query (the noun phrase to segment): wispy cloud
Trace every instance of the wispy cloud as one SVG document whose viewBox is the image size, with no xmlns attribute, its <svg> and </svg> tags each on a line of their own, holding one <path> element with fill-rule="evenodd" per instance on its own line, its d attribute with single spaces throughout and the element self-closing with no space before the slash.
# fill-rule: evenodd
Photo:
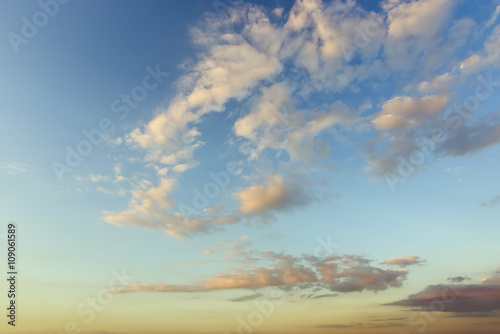
<svg viewBox="0 0 500 334">
<path fill-rule="evenodd" d="M 11 163 L 7 163 L 0 166 L 0 170 L 4 171 L 6 173 L 13 175 L 25 173 L 34 168 L 30 165 L 26 163 L 18 162 L 9 162 Z"/>
<path fill-rule="evenodd" d="M 177 81 L 177 91 L 167 104 L 154 111 L 149 119 L 126 134 L 123 140 L 143 164 L 156 171 L 155 175 L 147 175 L 128 190 L 129 202 L 123 210 L 104 212 L 103 221 L 119 226 L 131 226 L 157 229 L 179 238 L 218 232 L 233 224 L 245 223 L 257 216 L 269 218 L 310 204 L 321 198 L 307 180 L 309 171 L 330 156 L 340 143 L 358 144 L 365 161 L 364 171 L 374 178 L 385 177 L 399 168 L 403 162 L 423 152 L 432 151 L 422 158 L 434 161 L 446 157 L 460 157 L 474 153 L 500 143 L 500 114 L 493 112 L 468 120 L 463 111 L 449 110 L 458 100 L 457 91 L 483 70 L 500 67 L 500 27 L 478 32 L 477 23 L 469 18 L 453 18 L 456 2 L 424 0 L 411 2 L 382 1 L 380 12 L 368 11 L 354 1 L 338 2 L 323 2 L 319 0 L 297 0 L 287 14 L 282 8 L 273 10 L 254 4 L 239 2 L 230 7 L 224 17 L 209 13 L 191 27 L 189 35 L 196 52 Z M 230 144 L 246 147 L 238 164 L 245 167 L 235 178 L 248 183 L 229 190 L 233 197 L 224 199 L 226 208 L 238 207 L 228 212 L 207 207 L 200 213 L 184 212 L 174 200 L 174 188 L 186 174 L 204 163 L 194 153 L 205 145 L 202 122 L 211 114 L 225 113 L 228 121 L 217 130 L 226 133 Z M 383 88 L 389 92 L 381 97 L 378 104 L 347 102 L 331 94 L 359 93 L 362 86 L 374 93 L 381 82 L 390 86 L 390 76 L 398 76 L 397 85 Z M 471 38 L 478 33 L 488 35 L 484 42 L 465 56 L 460 52 Z M 475 93 L 491 96 L 499 82 L 490 77 Z M 267 175 L 257 183 L 256 175 Z M 229 103 L 237 104 L 238 108 L 228 108 Z M 439 145 L 429 141 L 439 137 Z M 497 21 L 495 13 L 488 23 Z M 436 137 L 437 129 L 443 133 Z"/>
<path fill-rule="evenodd" d="M 257 294 L 243 296 L 234 298 L 228 299 L 228 301 L 237 302 L 243 302 L 245 301 L 254 299 L 263 296 L 263 295 L 259 293 L 255 293 Z"/>
</svg>

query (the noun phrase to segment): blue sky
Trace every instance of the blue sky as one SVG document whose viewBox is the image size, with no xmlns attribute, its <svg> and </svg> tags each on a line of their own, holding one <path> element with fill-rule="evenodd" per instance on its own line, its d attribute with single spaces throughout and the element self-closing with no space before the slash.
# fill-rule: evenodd
<svg viewBox="0 0 500 334">
<path fill-rule="evenodd" d="M 450 304 L 426 329 L 428 333 L 468 331 L 493 333 L 500 306 L 498 232 L 500 137 L 499 99 L 500 75 L 500 3 L 496 1 L 318 1 L 69 1 L 1 1 L 0 28 L 5 36 L 0 43 L 1 116 L 0 171 L 3 220 L 18 223 L 23 294 L 20 300 L 26 307 L 26 322 L 18 324 L 26 333 L 61 331 L 73 318 L 84 332 L 140 333 L 142 327 L 131 317 L 136 311 L 154 333 L 162 333 L 165 325 L 181 333 L 236 332 L 238 319 L 252 313 L 254 302 L 268 301 L 273 290 L 290 294 L 257 331 L 267 333 L 340 331 L 375 333 L 385 330 L 415 332 L 420 328 L 408 320 L 419 305 L 417 296 L 427 296 L 429 303 L 440 297 L 436 287 L 447 284 L 460 287 L 473 297 Z M 74 308 L 103 289 L 113 298 L 90 322 Z M 113 272 L 124 269 L 134 277 L 129 283 L 108 284 Z M 34 24 L 38 17 L 47 18 L 30 37 L 25 24 Z M 206 328 L 192 323 L 190 317 L 206 318 Z M 485 310 L 485 294 L 494 300 Z"/>
</svg>

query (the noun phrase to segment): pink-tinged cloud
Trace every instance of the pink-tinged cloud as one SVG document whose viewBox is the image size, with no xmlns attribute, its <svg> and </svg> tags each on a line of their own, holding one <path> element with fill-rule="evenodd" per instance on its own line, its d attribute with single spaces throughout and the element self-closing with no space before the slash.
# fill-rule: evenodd
<svg viewBox="0 0 500 334">
<path fill-rule="evenodd" d="M 395 265 L 401 267 L 405 267 L 411 265 L 417 265 L 425 263 L 427 261 L 420 259 L 420 257 L 419 256 L 409 255 L 407 256 L 393 258 L 385 261 L 380 262 L 380 264 Z"/>
<path fill-rule="evenodd" d="M 427 288 L 417 294 L 411 295 L 407 299 L 395 302 L 389 305 L 395 305 L 413 307 L 421 307 L 423 311 L 452 312 L 487 312 L 496 310 L 500 310 L 500 273 L 496 273 L 493 277 L 484 279 L 479 284 L 459 285 L 445 285 L 441 284 L 428 286 Z"/>
</svg>

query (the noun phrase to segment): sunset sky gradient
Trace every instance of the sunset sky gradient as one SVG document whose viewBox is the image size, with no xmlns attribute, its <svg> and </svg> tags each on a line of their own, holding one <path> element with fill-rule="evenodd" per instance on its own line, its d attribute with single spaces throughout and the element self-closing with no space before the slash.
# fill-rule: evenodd
<svg viewBox="0 0 500 334">
<path fill-rule="evenodd" d="M 500 162 L 500 1 L 431 0 L 335 1 L 308 0 L 286 1 L 117 1 L 6 1 L 0 1 L 0 60 L 1 116 L 0 167 L 2 218 L 18 225 L 19 247 L 18 326 L 0 325 L 1 333 L 83 333 L 104 334 L 177 333 L 196 334 L 253 333 L 274 334 L 297 333 L 492 334 L 500 332 L 499 166 Z M 5 247 L 5 234 L 0 234 L 0 247 Z"/>
</svg>

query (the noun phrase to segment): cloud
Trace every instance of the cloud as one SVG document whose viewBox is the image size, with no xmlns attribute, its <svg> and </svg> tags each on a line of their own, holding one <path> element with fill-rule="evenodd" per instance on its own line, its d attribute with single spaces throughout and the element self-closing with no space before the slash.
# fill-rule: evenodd
<svg viewBox="0 0 500 334">
<path fill-rule="evenodd" d="M 247 215 L 261 214 L 265 215 L 269 212 L 285 211 L 301 205 L 304 205 L 311 201 L 311 198 L 297 185 L 289 181 L 285 180 L 283 176 L 278 174 L 274 174 L 267 177 L 263 184 L 254 184 L 235 193 L 235 196 L 240 205 L 238 210 Z"/>
<path fill-rule="evenodd" d="M 495 274 L 495 275 L 489 278 L 486 278 L 481 280 L 481 284 L 490 285 L 500 285 L 500 268 Z"/>
<path fill-rule="evenodd" d="M 480 205 L 486 207 L 490 207 L 488 208 L 494 207 L 500 204 L 500 195 L 498 195 L 485 202 L 480 203 Z"/>
<path fill-rule="evenodd" d="M 284 27 L 288 37 L 281 52 L 282 57 L 291 59 L 297 69 L 302 69 L 307 72 L 310 86 L 304 92 L 327 90 L 336 92 L 346 88 L 356 80 L 374 76 L 384 65 L 379 61 L 375 60 L 382 46 L 386 31 L 383 25 L 382 16 L 373 12 L 366 12 L 353 1 L 325 3 L 312 0 L 297 1 L 291 10 L 287 21 Z M 362 66 L 356 66 L 348 63 L 355 57 L 362 58 Z"/>
<path fill-rule="evenodd" d="M 382 322 L 355 322 L 339 324 L 324 324 L 318 325 L 315 327 L 324 328 L 375 328 L 396 327 L 400 327 L 406 325 L 403 323 L 401 323 L 393 321 Z"/>
<path fill-rule="evenodd" d="M 401 287 L 404 280 L 406 280 L 407 270 L 385 270 L 369 266 L 363 266 L 361 267 L 354 267 L 339 273 L 330 273 L 329 279 L 334 281 L 330 284 L 330 288 L 332 291 L 345 292 L 360 292 L 364 290 L 381 291 L 385 290 L 391 287 Z"/>
<path fill-rule="evenodd" d="M 372 122 L 378 130 L 382 130 L 411 127 L 415 127 L 421 124 L 427 117 L 435 114 L 443 110 L 449 102 L 449 96 L 443 93 L 436 95 L 427 95 L 421 98 L 403 97 L 396 97 L 384 103 L 380 112 L 373 118 Z"/>
<path fill-rule="evenodd" d="M 463 156 L 480 151 L 486 148 L 500 143 L 500 111 L 492 114 L 484 116 L 471 125 L 464 125 L 448 135 L 447 140 L 440 146 L 439 151 L 441 154 L 451 156 Z"/>
<path fill-rule="evenodd" d="M 394 173 L 401 167 L 402 159 L 408 159 L 411 153 L 420 151 L 423 142 L 433 139 L 436 130 L 445 131 L 445 138 L 431 148 L 431 156 L 427 159 L 434 160 L 448 156 L 457 157 L 473 153 L 498 144 L 500 140 L 498 133 L 500 120 L 498 111 L 475 118 L 474 122 L 468 119 L 477 109 L 465 111 L 457 109 L 467 102 L 469 97 L 462 99 L 460 105 L 455 102 L 453 110 L 445 110 L 446 105 L 450 105 L 454 96 L 451 91 L 469 80 L 475 74 L 486 67 L 499 66 L 498 55 L 500 55 L 500 27 L 496 27 L 484 44 L 481 51 L 475 53 L 466 60 L 454 59 L 449 66 L 450 70 L 444 74 L 434 75 L 418 84 L 410 84 L 404 89 L 408 92 L 415 92 L 413 96 L 398 96 L 389 100 L 384 103 L 380 112 L 372 116 L 370 120 L 377 130 L 382 130 L 375 133 L 373 137 L 362 143 L 362 150 L 368 161 L 365 171 L 370 173 L 373 178 L 386 177 L 388 173 Z M 496 83 L 491 77 L 487 79 L 476 77 L 477 87 L 474 93 L 478 94 L 478 90 L 488 93 L 494 91 Z M 425 114 L 426 106 L 431 112 Z M 438 108 L 441 101 L 443 108 Z M 467 120 L 472 124 L 464 124 Z"/>
<path fill-rule="evenodd" d="M 446 28 L 450 20 L 453 1 L 449 0 L 422 0 L 409 2 L 399 1 L 384 1 L 383 8 L 387 13 L 388 35 L 385 50 L 389 63 L 396 70 L 406 70 L 417 67 L 425 71 L 431 71 L 443 65 L 448 57 L 453 56 L 453 52 L 460 44 L 450 39 L 462 37 L 447 33 Z M 436 55 L 448 55 L 439 59 Z M 449 50 L 450 46 L 454 46 L 453 50 Z M 448 40 L 443 37 L 448 35 Z M 444 45 L 448 41 L 449 46 Z"/>
<path fill-rule="evenodd" d="M 191 33 L 193 42 L 199 49 L 197 61 L 179 81 L 179 92 L 171 101 L 166 109 L 156 111 L 156 116 L 145 126 L 134 129 L 127 137 L 127 143 L 146 151 L 145 160 L 159 163 L 169 166 L 181 173 L 197 165 L 193 155 L 194 150 L 203 144 L 197 139 L 201 134 L 195 126 L 204 115 L 213 112 L 220 112 L 224 110 L 224 104 L 231 99 L 242 100 L 250 94 L 253 88 L 262 80 L 270 78 L 280 72 L 282 66 L 271 45 L 263 45 L 258 41 L 249 42 L 243 35 L 236 33 L 220 33 L 222 24 L 217 17 L 207 15 L 205 21 L 199 26 L 192 28 Z M 250 25 L 249 20 L 256 20 L 255 25 L 265 30 L 269 23 L 262 15 L 259 9 L 246 5 L 246 7 L 235 7 L 230 9 L 230 16 L 227 23 L 236 23 L 232 20 L 243 20 L 245 24 Z M 246 21 L 246 9 L 251 10 Z"/>
<path fill-rule="evenodd" d="M 401 156 L 406 156 L 419 148 L 418 141 L 428 139 L 434 130 L 431 126 L 441 120 L 446 106 L 450 105 L 455 97 L 451 89 L 466 81 L 469 76 L 484 68 L 500 65 L 500 27 L 494 28 L 482 48 L 465 59 L 453 59 L 477 29 L 477 24 L 469 18 L 452 20 L 454 2 L 449 0 L 382 1 L 383 13 L 369 12 L 354 1 L 297 0 L 287 15 L 282 8 L 269 10 L 263 6 L 241 2 L 229 8 L 223 17 L 208 13 L 190 29 L 190 37 L 195 53 L 182 67 L 184 71 L 176 83 L 176 91 L 166 104 L 153 112 L 150 119 L 138 125 L 123 137 L 129 148 L 138 152 L 147 166 L 155 170 L 155 175 L 148 177 L 149 189 L 133 190 L 127 208 L 120 212 L 105 212 L 104 220 L 118 226 L 135 226 L 163 230 L 177 238 L 220 231 L 226 225 L 239 223 L 255 215 L 266 217 L 310 203 L 315 199 L 309 185 L 280 177 L 283 165 L 296 174 L 304 174 L 313 168 L 302 167 L 325 162 L 345 143 L 359 145 L 367 161 L 366 171 L 375 177 L 384 176 L 399 166 Z M 258 171 L 267 170 L 269 176 L 260 183 L 255 183 L 234 193 L 239 210 L 227 214 L 209 207 L 201 214 L 186 213 L 171 206 L 154 206 L 150 212 L 141 207 L 162 201 L 159 194 L 152 196 L 148 191 L 161 193 L 164 180 L 175 180 L 178 184 L 187 172 L 200 165 L 194 153 L 205 145 L 202 138 L 209 138 L 200 124 L 213 113 L 226 113 L 227 119 L 217 130 L 231 132 L 229 142 L 251 148 L 245 152 L 248 166 L 240 176 L 250 178 L 252 168 Z M 451 134 L 437 151 L 436 157 L 462 156 L 500 143 L 499 121 L 493 117 L 483 117 Z M 384 97 L 377 113 L 367 116 L 361 114 L 371 103 L 361 106 L 352 106 L 340 100 L 339 93 L 354 94 L 367 91 L 378 95 L 396 77 L 396 86 L 412 86 L 413 90 Z M 276 170 L 261 167 L 272 159 Z M 173 194 L 169 190 L 167 200 L 172 202 Z M 362 101 L 374 98 L 363 96 Z M 489 22 L 496 20 L 495 13 Z"/>
<path fill-rule="evenodd" d="M 421 260 L 419 256 L 409 255 L 407 256 L 399 257 L 380 262 L 380 264 L 395 265 L 401 267 L 405 267 L 411 265 L 420 265 L 426 262 L 425 260 Z"/>
<path fill-rule="evenodd" d="M 343 103 L 337 102 L 330 105 L 324 110 L 297 110 L 291 96 L 294 90 L 293 84 L 288 82 L 282 82 L 263 89 L 261 95 L 257 97 L 248 114 L 238 119 L 234 125 L 234 131 L 236 135 L 245 139 L 254 147 L 250 152 L 250 158 L 255 159 L 266 149 L 282 150 L 288 154 L 292 160 L 313 162 L 316 156 L 321 155 L 322 146 L 316 139 L 321 133 L 337 125 L 347 126 L 353 123 L 356 118 L 355 113 Z"/>
<path fill-rule="evenodd" d="M 434 93 L 439 93 L 448 90 L 452 86 L 456 84 L 459 79 L 459 75 L 453 72 L 449 72 L 435 77 L 431 80 L 421 82 L 418 86 L 418 91 L 425 94 Z"/>
<path fill-rule="evenodd" d="M 496 26 L 493 30 L 487 41 L 485 42 L 484 49 L 482 52 L 475 53 L 466 59 L 461 62 L 460 66 L 460 70 L 465 73 L 476 73 L 490 66 L 498 67 L 500 64 L 500 26 Z"/>
<path fill-rule="evenodd" d="M 128 226 L 145 228 L 149 229 L 162 230 L 171 236 L 179 238 L 188 237 L 199 234 L 205 234 L 217 230 L 221 230 L 223 225 L 233 224 L 239 222 L 239 217 L 232 215 L 223 216 L 216 218 L 203 218 L 200 216 L 188 215 L 184 215 L 178 212 L 175 201 L 169 197 L 178 182 L 173 178 L 161 178 L 159 186 L 154 186 L 149 180 L 143 180 L 131 190 L 132 197 L 128 204 L 128 209 L 120 212 L 115 212 L 105 211 L 102 219 L 108 223 L 122 227 L 128 227 Z"/>
<path fill-rule="evenodd" d="M 454 277 L 449 277 L 447 280 L 453 283 L 460 283 L 466 280 L 472 280 L 468 277 L 464 276 L 456 276 Z"/>
<path fill-rule="evenodd" d="M 325 298 L 336 297 L 339 295 L 337 294 L 321 294 L 323 295 L 318 295 L 311 297 L 314 299 L 320 299 Z"/>
<path fill-rule="evenodd" d="M 244 296 L 228 299 L 228 301 L 237 302 L 241 302 L 254 299 L 259 297 L 263 296 L 263 294 L 257 293 L 256 294 Z"/>
<path fill-rule="evenodd" d="M 262 267 L 238 268 L 191 284 L 181 285 L 157 284 L 149 284 L 145 283 L 122 286 L 110 289 L 112 293 L 125 293 L 146 291 L 155 292 L 202 292 L 219 290 L 242 289 L 254 289 L 270 287 L 309 289 L 312 283 L 316 290 L 328 289 L 332 291 L 345 293 L 357 291 L 381 291 L 402 286 L 402 282 L 407 279 L 407 272 L 403 270 L 385 270 L 368 265 L 370 260 L 357 256 L 331 256 L 323 258 L 312 256 L 304 256 L 300 258 L 270 251 L 260 252 L 253 251 L 254 255 L 260 255 L 260 260 L 266 262 L 271 261 L 274 265 L 270 267 Z"/>
<path fill-rule="evenodd" d="M 365 78 L 381 67 L 380 61 L 372 61 L 378 54 L 385 34 L 381 16 L 372 12 L 367 12 L 353 2 L 325 4 L 318 0 L 299 0 L 294 5 L 286 21 L 280 24 L 272 22 L 263 7 L 242 3 L 229 9 L 225 17 L 206 14 L 204 20 L 191 29 L 190 35 L 197 50 L 195 61 L 186 67 L 187 72 L 178 82 L 179 92 L 171 100 L 167 108 L 156 110 L 154 118 L 143 126 L 137 127 L 126 136 L 126 143 L 145 152 L 145 160 L 169 166 L 172 170 L 181 173 L 197 165 L 193 152 L 204 144 L 198 139 L 201 135 L 196 126 L 205 114 L 225 111 L 225 103 L 230 100 L 243 101 L 256 91 L 262 91 L 262 100 L 256 104 L 252 112 L 235 123 L 235 131 L 238 135 L 255 140 L 257 132 L 272 136 L 267 129 L 276 125 L 276 118 L 272 110 L 291 101 L 287 94 L 300 91 L 305 94 L 314 90 L 338 91 L 359 78 Z M 331 110 L 309 115 L 306 111 L 297 114 L 301 120 L 293 124 L 287 124 L 282 131 L 290 140 L 283 145 L 292 155 L 305 151 L 303 141 L 308 143 L 320 132 L 344 120 L 335 106 Z M 286 62 L 291 62 L 298 71 L 286 73 L 291 80 L 281 80 L 267 88 L 264 82 L 283 74 Z M 344 66 L 355 55 L 362 56 L 365 67 L 359 69 L 354 65 Z M 307 74 L 298 86 L 293 73 L 302 73 Z M 261 145 L 274 138 L 258 138 Z M 276 9 L 272 12 L 279 17 L 282 13 L 282 9 Z M 295 130 L 300 131 L 295 135 L 290 133 Z"/>
<path fill-rule="evenodd" d="M 32 166 L 26 163 L 16 162 L 12 162 L 10 163 L 6 163 L 1 166 L 0 165 L 0 169 L 9 174 L 14 175 L 28 172 L 29 170 L 33 168 Z"/>
<path fill-rule="evenodd" d="M 484 279 L 478 284 L 460 285 L 445 285 L 441 284 L 428 286 L 427 288 L 417 294 L 411 295 L 407 299 L 395 302 L 389 305 L 395 305 L 411 307 L 421 307 L 423 311 L 452 312 L 487 312 L 496 310 L 500 310 L 500 272 L 491 277 Z"/>
<path fill-rule="evenodd" d="M 205 216 L 175 211 L 169 198 L 169 206 L 154 206 L 150 212 L 143 209 L 151 203 L 162 201 L 161 195 L 173 195 L 163 190 L 163 180 L 179 180 L 183 174 L 199 165 L 193 153 L 204 145 L 198 125 L 210 113 L 227 112 L 226 104 L 230 101 L 242 104 L 249 112 L 235 121 L 233 128 L 238 139 L 256 144 L 257 149 L 251 152 L 250 158 L 257 158 L 264 149 L 273 149 L 287 152 L 292 160 L 313 162 L 316 157 L 328 155 L 328 146 L 325 141 L 317 141 L 319 135 L 335 126 L 352 124 L 356 118 L 352 110 L 341 102 L 314 108 L 297 108 L 297 94 L 304 96 L 315 90 L 338 90 L 370 72 L 369 67 L 358 71 L 353 66 L 345 67 L 341 64 L 348 62 L 338 43 L 349 43 L 357 38 L 356 28 L 382 20 L 377 14 L 367 12 L 352 2 L 327 4 L 315 0 L 297 1 L 285 22 L 277 23 L 271 20 L 266 9 L 257 5 L 242 3 L 229 8 L 225 17 L 208 14 L 190 30 L 191 39 L 196 50 L 195 57 L 184 66 L 185 72 L 177 82 L 177 92 L 164 107 L 155 110 L 151 120 L 129 132 L 124 139 L 128 146 L 144 154 L 143 161 L 156 170 L 159 178 L 155 183 L 150 179 L 149 189 L 132 190 L 128 208 L 120 212 L 105 212 L 103 220 L 118 226 L 133 226 L 160 229 L 177 238 L 221 230 L 221 225 L 240 222 L 242 218 L 237 213 L 263 215 L 289 209 L 296 205 L 302 205 L 310 199 L 297 184 L 272 176 L 261 185 L 253 185 L 235 194 L 240 206 L 240 212 L 219 217 L 206 210 Z M 366 46 L 353 48 L 352 56 L 361 55 L 370 68 L 373 61 L 381 47 L 382 35 L 373 34 Z M 319 56 L 318 68 L 312 68 L 305 58 Z M 255 198 L 258 193 L 264 195 L 272 202 L 267 204 Z M 285 62 L 294 64 L 291 71 L 284 67 Z M 302 74 L 304 80 L 298 80 Z"/>
<path fill-rule="evenodd" d="M 490 19 L 485 23 L 484 28 L 485 29 L 491 26 L 495 23 L 498 18 L 498 17 L 500 14 L 500 5 L 498 5 L 495 10 Z"/>
</svg>

